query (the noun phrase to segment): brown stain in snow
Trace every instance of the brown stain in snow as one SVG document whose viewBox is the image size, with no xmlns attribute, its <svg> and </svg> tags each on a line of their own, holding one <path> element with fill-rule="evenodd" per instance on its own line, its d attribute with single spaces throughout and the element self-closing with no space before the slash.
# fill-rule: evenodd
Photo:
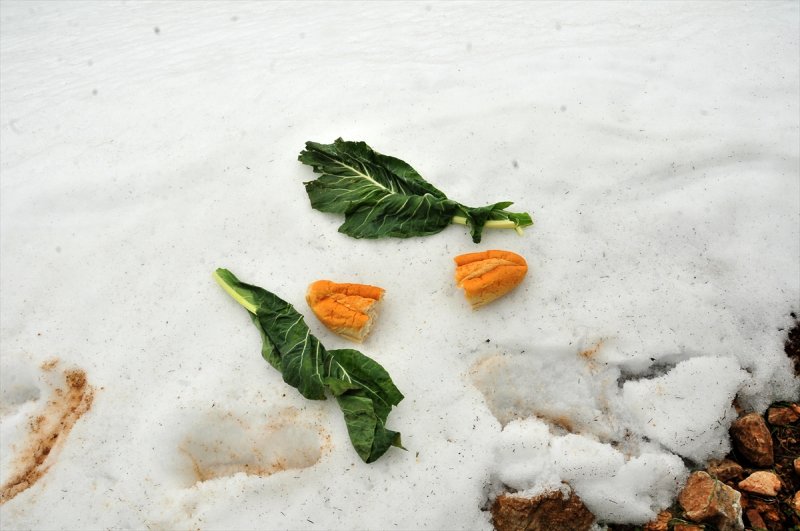
<svg viewBox="0 0 800 531">
<path fill-rule="evenodd" d="M 49 360 L 48 360 L 43 363 L 42 362 L 41 368 L 43 371 L 48 372 L 52 371 L 58 364 L 60 360 L 57 358 L 53 358 Z"/>
<path fill-rule="evenodd" d="M 217 438 L 199 438 L 189 435 L 177 449 L 189 459 L 194 479 L 197 483 L 241 473 L 263 477 L 287 470 L 306 468 L 316 464 L 322 456 L 330 452 L 333 446 L 331 436 L 322 427 L 309 425 L 295 408 L 286 408 L 271 418 L 266 424 L 253 426 L 245 419 L 229 411 L 222 414 L 220 418 L 232 421 L 241 428 L 241 433 L 227 433 Z M 316 436 L 312 443 L 308 438 L 312 433 Z"/>
<path fill-rule="evenodd" d="M 590 347 L 580 351 L 580 356 L 586 359 L 590 360 L 594 358 L 594 357 L 604 344 L 605 339 L 601 339 L 595 343 Z"/>
<path fill-rule="evenodd" d="M 94 398 L 94 389 L 88 384 L 85 372 L 79 369 L 71 369 L 64 372 L 64 387 L 55 389 L 52 398 L 40 413 L 31 419 L 29 426 L 29 435 L 15 461 L 16 472 L 0 489 L 0 506 L 32 486 L 48 471 L 72 428 L 82 415 L 90 409 Z M 58 360 L 51 360 L 42 365 L 42 370 L 49 371 L 56 367 Z"/>
</svg>

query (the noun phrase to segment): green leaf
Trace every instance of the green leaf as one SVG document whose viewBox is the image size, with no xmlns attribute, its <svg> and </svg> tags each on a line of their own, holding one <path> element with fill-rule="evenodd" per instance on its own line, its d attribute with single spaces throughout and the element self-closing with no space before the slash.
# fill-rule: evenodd
<svg viewBox="0 0 800 531">
<path fill-rule="evenodd" d="M 422 178 L 416 170 L 402 160 L 376 152 L 364 142 L 349 142 L 339 138 L 332 144 L 306 142 L 306 149 L 300 153 L 299 161 L 312 167 L 321 177 L 305 183 L 312 207 L 320 211 L 345 215 L 345 221 L 338 230 L 355 238 L 408 237 L 436 234 L 453 222 L 470 224 L 473 241 L 479 242 L 483 228 L 489 220 L 495 222 L 489 226 L 520 229 L 533 223 L 529 215 L 503 211 L 511 202 L 497 203 L 486 207 L 470 208 L 448 199 L 445 194 Z"/>
<path fill-rule="evenodd" d="M 312 335 L 303 318 L 290 304 L 268 291 L 262 288 L 241 282 L 231 272 L 224 269 L 218 269 L 215 274 L 215 278 L 229 294 L 253 314 L 263 341 L 261 354 L 275 367 L 279 366 L 285 382 L 298 389 L 305 398 L 318 400 L 325 399 L 324 372 L 323 366 L 327 353 L 318 340 Z"/>
<path fill-rule="evenodd" d="M 384 424 L 379 422 L 374 407 L 375 403 L 363 394 L 363 390 L 346 393 L 337 397 L 337 401 L 344 414 L 345 421 L 351 441 L 358 454 L 365 462 L 370 463 L 376 460 L 381 456 L 392 446 L 402 448 L 400 434 L 385 428 Z"/>
<path fill-rule="evenodd" d="M 339 231 L 352 237 L 361 238 L 399 237 L 404 238 L 438 233 L 450 224 L 457 207 L 453 202 L 433 198 L 429 193 L 422 196 L 388 195 L 375 204 L 363 205 L 346 214 L 344 223 L 339 227 Z"/>
<path fill-rule="evenodd" d="M 390 411 L 404 398 L 386 371 L 380 364 L 355 349 L 326 350 L 310 332 L 302 317 L 290 304 L 262 288 L 241 282 L 229 271 L 219 268 L 213 276 L 234 299 L 251 312 L 251 317 L 262 338 L 262 356 L 275 368 L 281 371 L 285 382 L 295 387 L 308 399 L 324 399 L 326 389 L 334 395 L 343 411 L 351 442 L 361 458 L 368 463 L 377 459 L 392 446 L 401 446 L 399 433 L 386 429 L 385 425 Z"/>
<path fill-rule="evenodd" d="M 272 365 L 276 369 L 281 370 L 281 357 L 276 347 L 269 338 L 257 315 L 250 314 L 251 319 L 261 335 L 262 341 L 262 357 Z"/>
<path fill-rule="evenodd" d="M 429 194 L 438 199 L 447 199 L 445 194 L 423 179 L 410 165 L 396 158 L 382 155 L 373 150 L 364 142 L 348 142 L 340 138 L 328 145 L 312 142 L 306 142 L 306 148 L 299 156 L 300 161 L 313 167 L 315 172 L 333 177 L 339 177 L 341 181 L 353 186 L 353 190 L 330 190 L 336 195 L 341 193 L 346 199 L 354 194 L 359 196 L 367 192 L 375 192 L 404 195 L 420 195 Z M 340 212 L 347 211 L 338 209 L 325 211 Z M 360 185 L 364 190 L 356 190 Z"/>
<path fill-rule="evenodd" d="M 373 360 L 354 349 L 329 350 L 330 357 L 326 364 L 328 377 L 326 381 L 336 396 L 339 404 L 343 411 L 348 432 L 355 448 L 364 461 L 371 462 L 378 458 L 392 446 L 401 447 L 400 434 L 385 428 L 387 418 L 392 408 L 402 400 L 403 396 L 393 383 L 385 369 Z"/>
<path fill-rule="evenodd" d="M 365 395 L 375 402 L 375 411 L 380 422 L 384 424 L 392 406 L 397 406 L 404 397 L 393 383 L 387 371 L 378 363 L 354 349 L 340 349 L 327 352 L 330 356 L 326 363 L 327 375 L 329 379 L 341 380 L 351 386 L 364 391 Z"/>
</svg>

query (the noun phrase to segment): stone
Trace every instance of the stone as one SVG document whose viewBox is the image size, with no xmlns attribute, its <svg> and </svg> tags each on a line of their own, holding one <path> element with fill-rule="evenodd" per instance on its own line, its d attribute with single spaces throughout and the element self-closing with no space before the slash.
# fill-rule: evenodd
<svg viewBox="0 0 800 531">
<path fill-rule="evenodd" d="M 500 531 L 547 531 L 556 529 L 567 531 L 587 531 L 592 528 L 595 518 L 577 495 L 571 493 L 565 497 L 560 491 L 553 491 L 531 498 L 520 497 L 509 494 L 502 494 L 497 497 L 491 507 L 492 519 L 495 530 Z"/>
<path fill-rule="evenodd" d="M 668 510 L 663 510 L 657 515 L 656 519 L 652 521 L 647 523 L 644 527 L 644 531 L 668 531 L 669 527 L 669 522 L 673 517 L 672 513 Z"/>
<path fill-rule="evenodd" d="M 795 473 L 799 475 L 800 477 L 800 457 L 794 459 L 793 464 L 794 469 Z"/>
<path fill-rule="evenodd" d="M 772 438 L 763 417 L 757 413 L 750 413 L 739 418 L 731 425 L 730 433 L 737 453 L 758 467 L 771 467 L 774 463 L 774 458 Z"/>
<path fill-rule="evenodd" d="M 768 529 L 782 529 L 786 526 L 783 525 L 785 520 L 780 511 L 778 505 L 773 501 L 768 501 L 753 497 L 750 497 L 748 504 L 750 509 L 757 511 L 762 519 L 766 524 Z"/>
<path fill-rule="evenodd" d="M 720 531 L 739 531 L 745 528 L 742 521 L 741 495 L 738 491 L 713 478 L 707 472 L 700 471 L 692 473 L 677 499 L 685 512 L 686 519 L 693 521 L 712 524 Z"/>
<path fill-rule="evenodd" d="M 781 488 L 782 484 L 779 478 L 775 473 L 768 471 L 758 471 L 751 474 L 745 479 L 738 483 L 739 488 L 750 493 L 757 494 L 764 496 L 776 496 L 778 492 Z"/>
<path fill-rule="evenodd" d="M 767 529 L 766 524 L 758 511 L 754 509 L 750 509 L 745 512 L 749 524 L 749 528 L 754 530 L 763 529 Z"/>
<path fill-rule="evenodd" d="M 744 472 L 743 467 L 734 461 L 727 459 L 720 460 L 713 460 L 709 462 L 706 471 L 713 477 L 723 482 L 725 482 L 742 476 Z"/>
<path fill-rule="evenodd" d="M 700 525 L 689 524 L 683 523 L 676 523 L 672 529 L 675 531 L 700 531 L 704 530 L 704 527 Z"/>
<path fill-rule="evenodd" d="M 800 513 L 800 491 L 796 491 L 791 501 L 791 506 L 793 510 L 799 513 Z"/>
<path fill-rule="evenodd" d="M 770 407 L 767 413 L 767 420 L 770 424 L 778 426 L 783 426 L 795 423 L 800 419 L 800 414 L 791 407 Z"/>
</svg>

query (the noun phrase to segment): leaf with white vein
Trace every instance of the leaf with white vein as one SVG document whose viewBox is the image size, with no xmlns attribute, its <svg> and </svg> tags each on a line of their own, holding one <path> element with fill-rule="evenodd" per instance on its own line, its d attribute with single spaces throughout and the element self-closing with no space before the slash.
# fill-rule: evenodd
<svg viewBox="0 0 800 531">
<path fill-rule="evenodd" d="M 400 433 L 387 429 L 385 425 L 390 412 L 403 398 L 385 369 L 375 361 L 354 349 L 327 351 L 307 327 L 302 316 L 288 303 L 267 290 L 242 282 L 226 269 L 217 269 L 212 276 L 234 300 L 247 309 L 262 338 L 262 356 L 275 368 L 282 372 L 284 381 L 297 389 L 304 397 L 317 400 L 326 398 L 326 389 L 334 395 L 343 412 L 351 441 L 358 454 L 366 462 L 372 462 L 381 456 L 392 446 L 401 447 Z"/>
<path fill-rule="evenodd" d="M 520 229 L 533 223 L 528 213 L 513 213 L 505 210 L 512 202 L 502 202 L 484 207 L 472 208 L 448 199 L 446 195 L 422 178 L 416 170 L 402 160 L 378 153 L 363 142 L 349 142 L 338 138 L 332 145 L 308 142 L 299 157 L 299 161 L 312 167 L 321 176 L 304 184 L 313 208 L 321 211 L 345 215 L 345 221 L 338 230 L 355 238 L 408 237 L 428 235 L 438 233 L 451 223 L 460 223 L 470 226 L 473 242 L 480 243 L 483 227 Z"/>
</svg>

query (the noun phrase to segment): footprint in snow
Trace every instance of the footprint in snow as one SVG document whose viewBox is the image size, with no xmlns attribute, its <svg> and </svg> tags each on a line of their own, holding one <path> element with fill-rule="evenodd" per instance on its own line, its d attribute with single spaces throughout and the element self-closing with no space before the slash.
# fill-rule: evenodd
<svg viewBox="0 0 800 531">
<path fill-rule="evenodd" d="M 266 418 L 255 419 L 229 411 L 215 409 L 200 415 L 184 434 L 178 445 L 178 452 L 182 458 L 177 460 L 179 480 L 186 488 L 213 479 L 228 477 L 241 473 L 258 476 L 267 476 L 286 470 L 307 468 L 315 464 L 331 449 L 330 437 L 319 425 L 295 408 L 286 408 Z"/>
</svg>

